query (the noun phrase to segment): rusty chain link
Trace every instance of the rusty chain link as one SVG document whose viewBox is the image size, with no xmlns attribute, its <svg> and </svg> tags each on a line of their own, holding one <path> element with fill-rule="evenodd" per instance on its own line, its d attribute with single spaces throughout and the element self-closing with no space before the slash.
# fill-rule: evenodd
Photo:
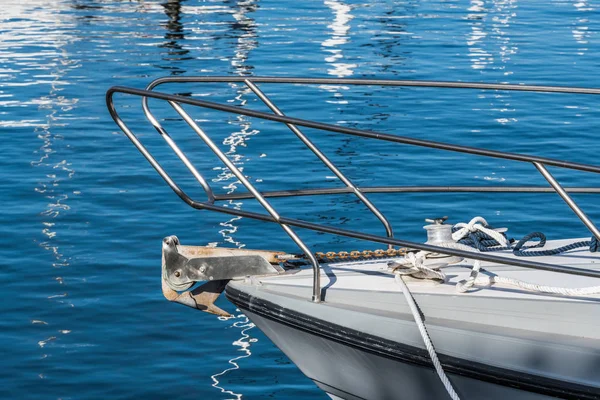
<svg viewBox="0 0 600 400">
<path fill-rule="evenodd" d="M 374 250 L 365 250 L 361 251 L 355 250 L 349 252 L 345 251 L 335 252 L 316 252 L 315 254 L 319 262 L 330 262 L 337 259 L 346 260 L 350 259 L 351 260 L 377 258 L 392 257 L 403 256 L 407 253 L 408 249 L 404 248 L 396 249 L 391 249 L 384 250 L 380 249 Z"/>
</svg>

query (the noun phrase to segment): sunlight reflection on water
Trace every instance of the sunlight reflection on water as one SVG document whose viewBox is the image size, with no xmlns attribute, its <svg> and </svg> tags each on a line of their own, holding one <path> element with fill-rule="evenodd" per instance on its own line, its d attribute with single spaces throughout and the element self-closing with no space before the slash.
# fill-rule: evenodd
<svg viewBox="0 0 600 400">
<path fill-rule="evenodd" d="M 596 86 L 595 74 L 599 60 L 596 7 L 589 1 L 556 1 L 552 5 L 511 0 L 355 2 L 336 0 L 300 2 L 162 0 L 128 1 L 106 0 L 8 0 L 0 9 L 0 132 L 4 140 L 0 157 L 5 185 L 0 185 L 5 212 L 0 215 L 0 235 L 7 240 L 2 275 L 8 299 L 0 329 L 2 351 L 13 356 L 3 367 L 11 373 L 0 393 L 1 398 L 165 398 L 176 392 L 178 398 L 325 398 L 241 313 L 225 322 L 164 303 L 159 286 L 160 238 L 175 233 L 191 244 L 296 250 L 281 232 L 244 220 L 191 211 L 166 188 L 108 117 L 103 95 L 111 85 L 143 86 L 163 75 L 255 75 L 407 78 Z M 265 85 L 265 91 L 290 115 L 416 137 L 511 151 L 525 151 L 595 163 L 597 107 L 593 98 L 524 97 L 505 93 L 465 93 L 370 88 L 354 89 L 345 84 L 306 88 Z M 436 153 L 433 167 L 423 151 L 307 131 L 308 136 L 358 184 L 539 184 L 529 167 L 484 160 L 471 161 Z M 207 112 L 194 117 L 261 190 L 336 185 L 340 182 L 304 149 L 289 131 L 245 117 L 213 115 Z M 519 204 L 527 204 L 527 213 L 515 205 L 515 197 L 415 196 L 392 198 L 372 196 L 406 238 L 420 240 L 422 218 L 448 214 L 455 220 L 468 219 L 470 210 L 478 209 L 519 230 L 534 227 L 563 236 L 582 229 L 561 203 L 519 198 Z M 379 232 L 381 228 L 352 198 L 276 202 L 282 214 Z M 256 96 L 244 85 L 164 88 L 241 107 L 260 109 Z M 199 142 L 188 142 L 199 169 L 216 188 L 228 194 L 245 190 L 236 177 L 205 154 Z M 137 102 L 118 104 L 140 137 L 151 142 L 157 135 L 144 121 Z M 303 237 L 318 250 L 340 250 L 340 239 L 302 232 Z M 590 175 L 559 175 L 565 183 L 596 184 Z M 257 205 L 240 200 L 227 202 L 228 207 L 248 210 Z M 593 197 L 578 199 L 594 218 Z M 167 158 L 167 151 L 157 150 L 158 156 Z"/>
</svg>

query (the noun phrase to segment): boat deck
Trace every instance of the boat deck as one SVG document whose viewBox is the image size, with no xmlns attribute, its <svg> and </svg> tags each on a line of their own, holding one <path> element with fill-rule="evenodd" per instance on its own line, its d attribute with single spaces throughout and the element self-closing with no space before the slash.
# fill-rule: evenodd
<svg viewBox="0 0 600 400">
<path fill-rule="evenodd" d="M 388 258 L 369 261 L 352 261 L 321 264 L 321 281 L 326 294 L 330 289 L 360 291 L 399 292 L 400 290 L 394 279 L 394 275 L 388 271 L 387 263 L 394 258 Z M 499 284 L 479 289 L 469 293 L 457 293 L 456 283 L 469 277 L 473 260 L 464 260 L 441 269 L 447 275 L 447 281 L 442 284 L 435 281 L 410 278 L 405 278 L 412 293 L 497 298 L 539 299 L 542 295 L 545 300 L 562 302 L 567 301 L 600 301 L 600 294 L 581 297 L 571 297 L 536 293 L 518 290 L 513 287 L 505 287 Z M 521 267 L 484 262 L 480 263 L 483 269 L 498 275 L 511 277 L 528 282 L 543 285 L 575 288 L 593 286 L 600 286 L 600 279 L 590 277 L 535 270 Z M 600 271 L 600 253 L 593 253 L 586 249 L 578 249 L 556 256 L 527 257 L 529 260 Z M 261 278 L 262 285 L 276 285 L 301 287 L 312 287 L 312 271 L 308 269 L 301 269 L 288 275 Z M 582 239 L 569 239 L 548 241 L 545 246 L 534 250 L 554 249 L 576 241 L 590 240 L 582 237 Z M 493 254 L 511 259 L 524 258 L 513 255 L 511 251 L 500 251 Z"/>
<path fill-rule="evenodd" d="M 599 295 L 572 297 L 532 293 L 499 285 L 483 288 L 467 293 L 459 293 L 455 287 L 457 281 L 468 278 L 472 263 L 468 260 L 442 269 L 447 276 L 446 283 L 406 278 L 406 282 L 422 313 L 436 349 L 443 355 L 508 370 L 550 378 L 570 379 L 577 384 L 596 387 L 600 386 L 600 370 L 596 367 L 600 361 L 600 320 L 598 316 Z M 262 308 L 268 318 L 275 320 L 292 315 L 288 323 L 329 324 L 335 327 L 331 331 L 350 331 L 424 350 L 423 342 L 400 288 L 386 266 L 389 259 L 373 262 L 344 262 L 321 265 L 324 303 L 313 303 L 307 299 L 312 287 L 312 270 L 304 267 L 279 276 L 253 277 L 230 282 L 227 288 L 227 297 L 246 312 L 259 313 L 257 304 L 269 304 Z M 493 273 L 534 283 L 573 288 L 600 286 L 600 279 L 482 262 L 482 267 Z M 600 270 L 597 255 L 586 250 L 575 250 L 565 255 L 533 257 L 541 261 Z M 570 240 L 549 241 L 544 248 L 555 248 L 574 241 Z M 248 299 L 244 306 L 236 298 L 241 293 Z M 508 252 L 502 256 L 515 257 Z"/>
</svg>

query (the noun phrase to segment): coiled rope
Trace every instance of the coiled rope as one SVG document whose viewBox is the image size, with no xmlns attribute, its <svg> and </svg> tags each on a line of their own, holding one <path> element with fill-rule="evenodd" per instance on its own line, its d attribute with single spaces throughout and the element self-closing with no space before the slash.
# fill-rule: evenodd
<svg viewBox="0 0 600 400">
<path fill-rule="evenodd" d="M 533 232 L 525 236 L 513 247 L 509 243 L 513 240 L 508 240 L 505 235 L 492 229 L 484 218 L 480 217 L 475 217 L 468 223 L 459 223 L 454 225 L 452 237 L 459 243 L 475 248 L 481 252 L 485 252 L 507 250 L 511 250 L 515 256 L 544 256 L 557 255 L 574 249 L 588 247 L 590 252 L 597 252 L 600 245 L 598 239 L 594 236 L 588 241 L 580 241 L 557 248 L 534 251 L 527 250 L 530 249 L 543 247 L 546 243 L 546 236 L 540 232 Z M 536 245 L 530 246 L 523 246 L 532 239 L 541 239 Z"/>
<path fill-rule="evenodd" d="M 498 240 L 499 232 L 492 231 L 495 235 L 491 233 L 487 222 L 481 217 L 475 217 L 467 224 L 462 223 L 455 225 L 455 231 L 452 238 L 462 243 L 465 236 L 476 235 L 481 238 L 480 242 L 494 240 L 496 246 L 511 249 L 516 256 L 538 256 L 557 255 L 580 247 L 589 247 L 591 253 L 598 250 L 598 240 L 594 237 L 589 241 L 581 241 L 557 248 L 537 251 L 525 251 L 529 248 L 543 247 L 546 243 L 546 236 L 540 232 L 534 232 L 524 237 L 512 248 L 506 245 L 507 241 L 505 237 Z M 479 273 L 483 272 L 490 273 L 480 268 L 480 260 L 475 260 L 472 267 L 470 277 L 457 283 L 456 290 L 462 293 L 472 291 L 479 286 L 488 287 L 497 283 L 512 286 L 521 289 L 539 293 L 556 294 L 568 296 L 578 296 L 600 294 L 600 286 L 581 288 L 567 288 L 541 285 L 530 283 L 507 277 L 502 277 L 494 274 L 486 275 Z M 528 247 L 523 245 L 532 239 L 540 239 L 536 245 Z M 464 245 L 474 247 L 481 252 L 477 246 L 473 246 L 469 243 Z M 498 250 L 498 247 L 491 250 Z"/>
<path fill-rule="evenodd" d="M 502 233 L 496 231 L 489 227 L 487 221 L 482 217 L 475 217 L 468 223 L 457 223 L 453 228 L 452 238 L 458 242 L 476 248 L 480 251 L 495 251 L 499 250 L 510 249 L 508 241 Z M 495 247 L 497 246 L 502 246 L 499 248 Z"/>
<path fill-rule="evenodd" d="M 514 255 L 519 256 L 540 256 L 557 255 L 577 248 L 588 247 L 590 252 L 596 252 L 598 249 L 598 239 L 594 236 L 588 241 L 582 241 L 576 242 L 557 248 L 538 251 L 525 251 L 529 248 L 542 247 L 546 244 L 546 238 L 544 234 L 540 232 L 533 232 L 522 238 L 515 246 L 512 250 Z M 540 239 L 540 241 L 537 245 L 529 247 L 524 246 L 525 243 L 534 238 Z"/>
</svg>

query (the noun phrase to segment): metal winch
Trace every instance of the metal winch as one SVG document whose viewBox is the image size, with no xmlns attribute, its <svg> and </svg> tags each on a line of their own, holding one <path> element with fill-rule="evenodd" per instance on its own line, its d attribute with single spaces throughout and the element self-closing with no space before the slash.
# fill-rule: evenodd
<svg viewBox="0 0 600 400">
<path fill-rule="evenodd" d="M 447 245 L 450 243 L 456 243 L 452 236 L 452 230 L 453 226 L 450 224 L 443 224 L 448 219 L 448 215 L 443 217 L 437 218 L 425 219 L 425 222 L 429 222 L 430 224 L 423 227 L 427 232 L 427 241 L 424 243 L 429 245 L 440 246 Z M 436 260 L 429 260 L 426 264 L 430 266 L 436 264 L 436 265 L 443 261 L 443 265 L 445 265 L 460 262 L 463 258 L 440 253 L 428 253 L 427 258 Z"/>
<path fill-rule="evenodd" d="M 444 243 L 455 242 L 452 237 L 452 225 L 447 225 L 443 223 L 448 219 L 448 215 L 440 218 L 426 219 L 425 218 L 425 222 L 429 222 L 430 224 L 423 227 L 427 232 L 427 239 L 426 244 L 435 245 L 443 244 Z"/>
</svg>

